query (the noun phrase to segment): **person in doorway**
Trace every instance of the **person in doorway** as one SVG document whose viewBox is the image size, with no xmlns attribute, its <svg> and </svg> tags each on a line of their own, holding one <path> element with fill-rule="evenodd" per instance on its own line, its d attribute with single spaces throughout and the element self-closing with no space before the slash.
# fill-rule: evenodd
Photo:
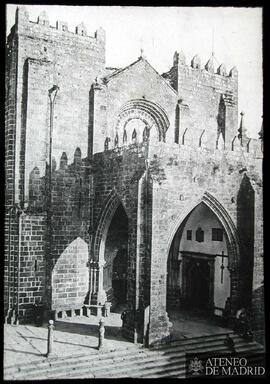
<svg viewBox="0 0 270 384">
<path fill-rule="evenodd" d="M 236 313 L 235 321 L 235 325 L 234 330 L 236 333 L 244 335 L 246 328 L 247 317 L 247 313 L 245 308 L 240 308 Z"/>
<path fill-rule="evenodd" d="M 122 327 L 124 327 L 127 321 L 127 312 L 125 311 L 123 311 L 121 315 L 122 325 Z"/>
<path fill-rule="evenodd" d="M 228 325 L 230 318 L 232 314 L 232 311 L 231 300 L 229 296 L 226 301 L 225 306 L 223 312 L 223 316 L 225 325 Z"/>
</svg>

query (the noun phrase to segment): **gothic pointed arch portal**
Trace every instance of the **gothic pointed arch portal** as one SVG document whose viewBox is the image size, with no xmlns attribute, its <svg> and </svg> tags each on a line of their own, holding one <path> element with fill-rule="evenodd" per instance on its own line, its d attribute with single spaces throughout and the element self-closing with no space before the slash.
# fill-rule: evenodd
<svg viewBox="0 0 270 384">
<path fill-rule="evenodd" d="M 206 310 L 211 314 L 221 315 L 227 298 L 230 297 L 232 305 L 236 307 L 238 303 L 239 293 L 239 263 L 240 259 L 238 234 L 235 225 L 224 207 L 209 193 L 205 193 L 201 198 L 193 201 L 179 216 L 172 226 L 168 243 L 167 282 L 167 311 L 176 308 L 191 308 L 199 310 Z"/>
<path fill-rule="evenodd" d="M 112 310 L 118 305 L 126 303 L 127 289 L 127 273 L 128 251 L 128 217 L 125 209 L 117 193 L 112 192 L 102 210 L 98 223 L 93 245 L 93 254 L 99 269 L 97 296 L 96 300 L 102 305 L 106 301 L 112 302 Z"/>
</svg>

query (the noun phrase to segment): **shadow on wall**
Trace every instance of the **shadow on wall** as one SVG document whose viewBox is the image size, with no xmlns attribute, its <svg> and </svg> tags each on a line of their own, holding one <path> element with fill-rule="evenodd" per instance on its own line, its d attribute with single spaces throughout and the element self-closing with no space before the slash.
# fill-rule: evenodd
<svg viewBox="0 0 270 384">
<path fill-rule="evenodd" d="M 254 191 L 249 179 L 246 174 L 244 174 L 237 197 L 237 225 L 240 241 L 240 270 L 241 292 L 241 296 L 242 306 L 250 307 L 252 298 L 252 285 L 253 277 L 254 255 L 254 219 L 255 215 L 254 196 Z"/>
<path fill-rule="evenodd" d="M 89 273 L 87 264 L 88 260 L 88 246 L 86 242 L 79 237 L 78 237 L 68 245 L 68 246 L 61 254 L 54 267 L 52 277 L 52 310 L 61 309 L 78 309 L 82 307 L 88 291 L 89 279 Z"/>
</svg>

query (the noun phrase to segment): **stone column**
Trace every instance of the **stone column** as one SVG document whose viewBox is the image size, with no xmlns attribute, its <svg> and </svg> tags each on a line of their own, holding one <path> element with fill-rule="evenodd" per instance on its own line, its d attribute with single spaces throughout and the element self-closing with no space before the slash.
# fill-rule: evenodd
<svg viewBox="0 0 270 384">
<path fill-rule="evenodd" d="M 92 307 L 90 306 L 104 305 L 107 299 L 106 293 L 103 288 L 103 269 L 105 262 L 103 261 L 98 262 L 94 260 L 89 261 L 90 273 L 89 295 L 89 306 Z M 97 308 L 96 314 L 101 316 L 101 308 Z"/>
<path fill-rule="evenodd" d="M 106 293 L 103 287 L 103 273 L 105 262 L 104 260 L 100 260 L 98 264 L 98 289 L 97 298 L 98 304 L 104 305 L 107 299 Z"/>
<path fill-rule="evenodd" d="M 97 278 L 98 264 L 95 260 L 91 260 L 89 263 L 90 273 L 89 292 L 89 305 L 96 305 L 97 303 Z"/>
</svg>

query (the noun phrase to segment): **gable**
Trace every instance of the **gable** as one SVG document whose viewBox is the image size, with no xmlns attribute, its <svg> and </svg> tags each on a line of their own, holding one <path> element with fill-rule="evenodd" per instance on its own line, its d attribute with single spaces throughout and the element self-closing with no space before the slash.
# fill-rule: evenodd
<svg viewBox="0 0 270 384">
<path fill-rule="evenodd" d="M 150 64 L 145 58 L 140 57 L 139 59 L 125 68 L 118 70 L 103 78 L 104 82 L 108 87 L 112 86 L 113 87 L 117 84 L 128 81 L 130 84 L 139 83 L 140 89 L 147 91 L 151 85 L 156 88 L 156 91 L 161 93 L 168 94 L 177 95 L 177 93 L 171 86 Z"/>
</svg>

